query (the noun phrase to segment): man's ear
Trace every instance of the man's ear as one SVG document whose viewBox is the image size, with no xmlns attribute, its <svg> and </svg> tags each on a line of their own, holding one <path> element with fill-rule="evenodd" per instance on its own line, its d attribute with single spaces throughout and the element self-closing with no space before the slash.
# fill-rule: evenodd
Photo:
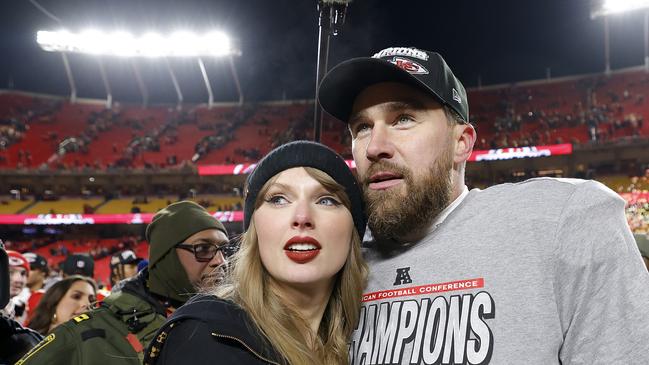
<svg viewBox="0 0 649 365">
<path fill-rule="evenodd" d="M 458 124 L 453 127 L 454 131 L 455 149 L 453 157 L 454 159 L 454 163 L 462 163 L 468 160 L 473 150 L 474 145 L 477 137 L 476 131 L 472 125 L 467 123 L 468 124 Z"/>
</svg>

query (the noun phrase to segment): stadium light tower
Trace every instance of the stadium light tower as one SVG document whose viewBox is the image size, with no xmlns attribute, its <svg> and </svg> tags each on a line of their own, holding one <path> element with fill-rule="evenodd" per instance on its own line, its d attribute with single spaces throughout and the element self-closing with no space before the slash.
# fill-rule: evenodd
<svg viewBox="0 0 649 365">
<path fill-rule="evenodd" d="M 319 22 L 318 55 L 316 75 L 316 84 L 314 116 L 314 140 L 319 143 L 321 139 L 323 112 L 318 103 L 318 87 L 328 68 L 328 57 L 330 36 L 334 36 L 338 35 L 344 23 L 347 8 L 351 0 L 317 0 L 317 8 L 319 15 Z"/>
<path fill-rule="evenodd" d="M 66 30 L 54 31 L 38 31 L 36 39 L 40 47 L 46 51 L 61 53 L 71 89 L 71 102 L 76 101 L 76 86 L 66 54 L 71 53 L 87 54 L 97 56 L 113 56 L 133 59 L 140 58 L 164 58 L 168 70 L 177 94 L 178 108 L 182 106 L 183 96 L 179 84 L 168 59 L 176 57 L 186 57 L 197 58 L 199 67 L 208 93 L 208 108 L 213 106 L 213 95 L 211 85 L 206 72 L 202 57 L 229 57 L 231 70 L 239 96 L 239 103 L 243 103 L 243 97 L 240 85 L 232 57 L 241 55 L 241 51 L 234 47 L 229 37 L 224 32 L 214 31 L 201 35 L 186 31 L 178 31 L 166 36 L 152 32 L 137 37 L 125 31 L 107 32 L 91 29 L 76 34 Z M 111 107 L 112 101 L 111 89 L 101 58 L 98 58 L 100 73 L 106 91 L 107 107 Z M 148 92 L 137 67 L 133 63 L 133 69 L 145 107 L 148 101 Z"/>
<path fill-rule="evenodd" d="M 610 73 L 610 46 L 609 25 L 608 20 L 609 16 L 634 11 L 644 10 L 644 46 L 645 54 L 644 61 L 645 69 L 649 72 L 649 0 L 593 0 L 591 15 L 593 19 L 600 17 L 604 17 L 605 53 L 605 69 L 606 73 Z"/>
</svg>

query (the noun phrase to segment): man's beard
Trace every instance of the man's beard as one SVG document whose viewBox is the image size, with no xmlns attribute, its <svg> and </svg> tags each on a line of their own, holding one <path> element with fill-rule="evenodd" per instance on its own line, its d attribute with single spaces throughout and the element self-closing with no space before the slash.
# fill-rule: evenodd
<svg viewBox="0 0 649 365">
<path fill-rule="evenodd" d="M 212 270 L 208 273 L 202 274 L 199 282 L 193 284 L 199 291 L 203 291 L 212 289 L 220 284 L 223 280 L 226 274 L 226 268 L 227 264 L 222 264 Z"/>
<path fill-rule="evenodd" d="M 452 165 L 451 149 L 442 154 L 438 160 L 428 167 L 425 175 L 415 179 L 411 170 L 386 161 L 382 161 L 371 165 L 363 182 L 363 189 L 367 207 L 368 225 L 374 237 L 379 241 L 395 241 L 402 244 L 405 237 L 421 234 L 424 230 L 428 229 L 434 220 L 450 203 L 452 192 L 451 171 Z M 398 186 L 388 190 L 369 190 L 369 176 L 378 171 L 389 171 L 403 176 L 406 191 L 400 190 Z"/>
</svg>

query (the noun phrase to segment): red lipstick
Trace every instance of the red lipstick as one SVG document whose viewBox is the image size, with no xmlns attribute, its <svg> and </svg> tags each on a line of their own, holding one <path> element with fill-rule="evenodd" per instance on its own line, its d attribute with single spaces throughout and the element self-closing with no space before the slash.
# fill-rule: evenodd
<svg viewBox="0 0 649 365">
<path fill-rule="evenodd" d="M 284 252 L 289 259 L 299 264 L 304 264 L 313 260 L 320 252 L 321 246 L 316 239 L 308 236 L 300 237 L 302 236 L 295 236 L 288 240 L 284 247 Z"/>
</svg>

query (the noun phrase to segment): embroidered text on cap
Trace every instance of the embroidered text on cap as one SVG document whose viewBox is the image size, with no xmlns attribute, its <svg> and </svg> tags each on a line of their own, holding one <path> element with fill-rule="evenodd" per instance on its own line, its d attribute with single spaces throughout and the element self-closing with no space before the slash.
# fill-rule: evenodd
<svg viewBox="0 0 649 365">
<path fill-rule="evenodd" d="M 417 58 L 421 60 L 427 61 L 429 57 L 426 52 L 415 48 L 401 47 L 392 47 L 380 51 L 372 56 L 372 58 L 379 58 L 393 56 L 401 56 L 412 57 Z"/>
</svg>

